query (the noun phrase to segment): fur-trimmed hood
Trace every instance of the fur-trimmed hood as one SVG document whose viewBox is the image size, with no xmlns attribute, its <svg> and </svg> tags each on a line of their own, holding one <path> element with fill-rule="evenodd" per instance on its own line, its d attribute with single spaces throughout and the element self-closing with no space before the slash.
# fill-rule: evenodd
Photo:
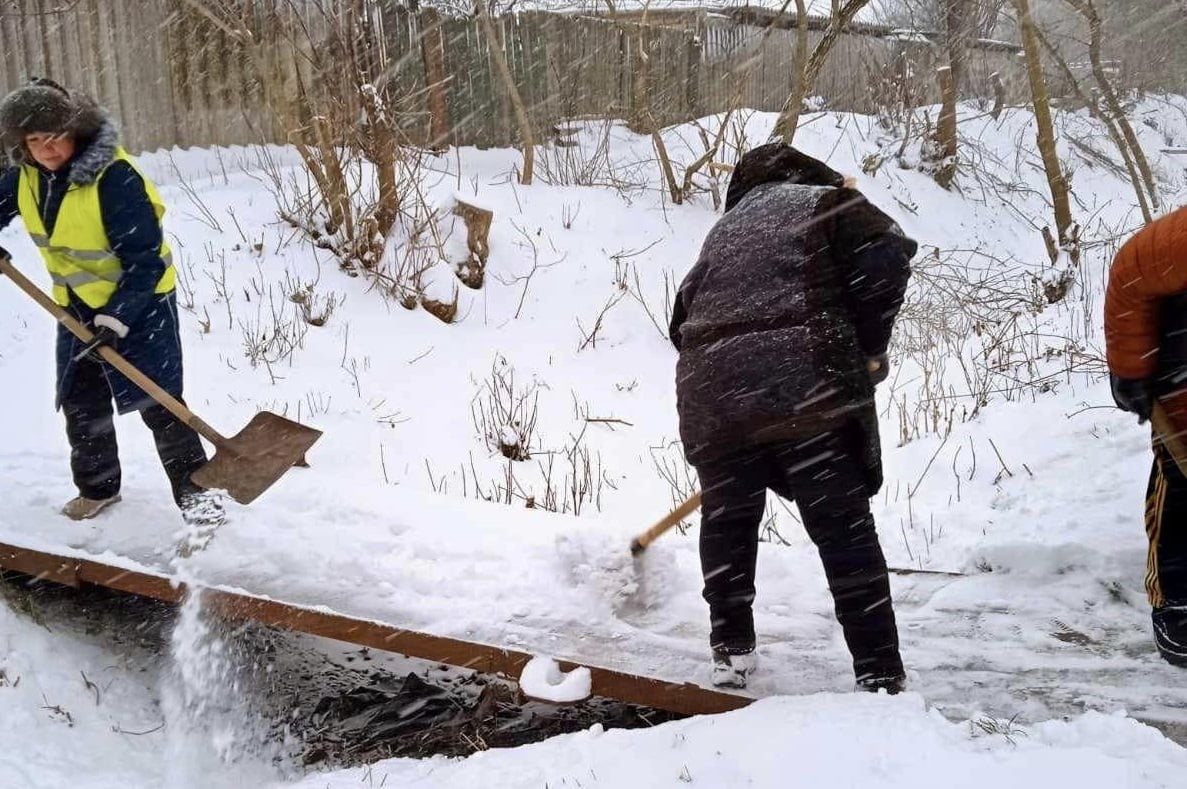
<svg viewBox="0 0 1187 789">
<path fill-rule="evenodd" d="M 83 186 L 95 183 L 102 172 L 115 160 L 119 141 L 119 131 L 112 120 L 105 118 L 98 130 L 89 140 L 78 140 L 78 147 L 68 166 L 68 181 L 72 184 Z M 22 143 L 9 151 L 9 158 L 14 165 L 28 164 L 39 167 L 31 158 Z"/>
<path fill-rule="evenodd" d="M 28 83 L 8 94 L 0 103 L 0 138 L 13 164 L 23 164 L 30 160 L 24 141 L 26 135 L 37 133 L 65 134 L 73 138 L 77 146 L 77 152 L 71 164 L 70 182 L 80 184 L 93 183 L 99 174 L 114 158 L 118 140 L 118 132 L 107 111 L 88 95 L 78 92 L 72 93 L 51 80 L 35 78 Z"/>
<path fill-rule="evenodd" d="M 98 130 L 89 142 L 79 141 L 84 147 L 77 151 L 70 164 L 68 180 L 73 184 L 82 185 L 93 184 L 106 167 L 114 161 L 119 143 L 119 134 L 114 122 L 105 116 Z"/>
</svg>

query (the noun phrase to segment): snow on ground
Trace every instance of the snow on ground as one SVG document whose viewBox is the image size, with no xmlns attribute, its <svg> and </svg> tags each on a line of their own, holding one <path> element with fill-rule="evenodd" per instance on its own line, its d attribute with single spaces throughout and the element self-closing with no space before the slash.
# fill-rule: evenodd
<svg viewBox="0 0 1187 789">
<path fill-rule="evenodd" d="M 724 787 L 840 787 L 997 789 L 1002 786 L 1170 787 L 1179 785 L 1187 753 L 1153 730 L 1125 717 L 1091 713 L 1073 721 L 1050 721 L 1020 730 L 1001 721 L 981 720 L 981 724 L 951 723 L 934 711 L 927 711 L 919 695 L 900 697 L 844 697 L 828 695 L 766 699 L 746 709 L 714 717 L 700 717 L 639 731 L 601 731 L 601 727 L 510 750 L 485 751 L 465 760 L 389 760 L 367 768 L 310 777 L 294 786 L 323 789 L 364 785 L 441 788 L 482 786 L 506 789 L 552 786 L 657 788 L 695 786 Z"/>
<path fill-rule="evenodd" d="M 202 580 L 421 630 L 678 680 L 707 681 L 706 632 L 694 533 L 666 535 L 634 566 L 626 544 L 688 491 L 676 439 L 672 350 L 663 337 L 667 300 L 716 217 L 707 194 L 678 207 L 662 196 L 650 141 L 595 123 L 585 131 L 586 148 L 546 152 L 541 173 L 587 172 L 604 131 L 613 154 L 593 180 L 618 186 L 510 183 L 514 152 L 465 150 L 429 160 L 423 189 L 446 210 L 456 192 L 495 208 L 488 276 L 481 291 L 461 288 L 457 325 L 445 326 L 422 310 L 407 311 L 364 277 L 349 278 L 279 221 L 254 149 L 161 152 L 141 157 L 172 209 L 166 221 L 181 265 L 188 404 L 228 434 L 265 407 L 324 429 L 307 469 L 296 469 L 250 508 L 230 507 L 231 521 L 184 569 Z M 1036 727 L 1038 721 L 1097 710 L 1171 724 L 1187 723 L 1187 693 L 1181 675 L 1154 656 L 1142 584 L 1146 544 L 1141 522 L 1149 438 L 1112 408 L 1100 374 L 1102 277 L 1113 248 L 1140 223 L 1130 187 L 1083 148 L 1064 143 L 1088 247 L 1076 286 L 1065 302 L 1045 308 L 1040 285 L 1051 273 L 1037 228 L 1049 220 L 1029 113 L 1011 109 L 997 122 L 966 106 L 962 130 L 979 171 L 961 176 L 962 196 L 942 191 L 924 174 L 893 161 L 900 142 L 865 116 L 820 114 L 807 117 L 796 143 L 859 179 L 859 187 L 922 244 L 894 352 L 895 370 L 880 396 L 888 484 L 874 508 L 891 565 L 965 573 L 895 576 L 894 589 L 911 687 L 951 719 L 1016 716 L 1031 737 L 989 750 L 912 702 L 841 698 L 774 701 L 731 717 L 681 724 L 656 738 L 752 726 L 754 718 L 828 714 L 830 733 L 877 741 L 869 768 L 910 730 L 981 775 L 1032 767 L 1022 755 L 1077 770 L 1100 760 L 1100 770 L 1131 769 L 1127 785 L 1147 787 L 1140 758 L 1114 763 L 1128 737 L 1155 738 L 1127 720 L 1099 716 Z M 52 326 L 16 289 L 0 285 L 0 369 L 10 382 L 0 473 L 11 493 L 0 519 L 0 541 L 91 556 L 118 565 L 168 572 L 179 526 L 146 430 L 133 418 L 120 419 L 125 501 L 86 527 L 64 521 L 55 511 L 72 493 L 60 417 L 52 411 Z M 846 692 L 853 682 L 817 559 L 788 508 L 771 503 L 772 542 L 761 551 L 757 616 L 762 667 L 751 688 L 756 695 Z M 1187 143 L 1187 102 L 1150 99 L 1138 109 L 1146 150 Z M 305 324 L 289 297 L 298 290 L 339 304 L 322 327 Z M 1064 138 L 1107 151 L 1107 136 L 1081 116 L 1060 116 Z M 774 117 L 754 113 L 727 135 L 732 149 L 764 141 Z M 31 243 L 14 227 L 0 238 L 29 275 L 46 282 Z M 1 644 L 28 666 L 50 647 L 25 629 Z M 1185 187 L 1181 161 L 1154 157 L 1170 205 Z M 674 159 L 689 162 L 702 152 L 694 128 L 666 133 Z M 886 752 L 877 727 L 855 731 L 842 722 L 872 709 L 885 718 Z M 614 734 L 536 746 L 538 754 L 637 735 Z M 496 451 L 499 440 L 522 442 L 532 459 L 511 464 Z M 468 763 L 394 767 L 462 775 Z M 809 760 L 815 753 L 809 731 L 795 734 Z M 859 171 L 877 153 L 887 160 L 870 175 Z M 284 168 L 296 166 L 290 151 L 270 150 Z M 524 509 L 528 497 L 564 514 Z M 522 401 L 527 409 L 509 417 L 499 408 Z M 3 704 L 0 725 L 21 721 Z"/>
<path fill-rule="evenodd" d="M 163 765 L 159 752 L 165 742 L 157 700 L 157 668 L 129 637 L 118 654 L 76 632 L 55 623 L 40 624 L 11 610 L 12 601 L 0 601 L 0 743 L 0 769 L 7 787 L 97 787 L 162 785 Z"/>
</svg>

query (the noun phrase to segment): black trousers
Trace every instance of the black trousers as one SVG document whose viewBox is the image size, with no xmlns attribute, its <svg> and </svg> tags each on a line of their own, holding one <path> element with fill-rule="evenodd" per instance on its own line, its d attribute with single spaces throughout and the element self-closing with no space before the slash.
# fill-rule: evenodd
<svg viewBox="0 0 1187 789">
<path fill-rule="evenodd" d="M 697 468 L 703 492 L 700 547 L 705 599 L 710 607 L 711 647 L 735 652 L 754 649 L 755 639 L 752 605 L 755 598 L 755 572 L 760 528 L 768 489 L 797 504 L 808 536 L 817 546 L 835 604 L 835 612 L 853 659 L 857 679 L 902 676 L 903 670 L 885 560 L 878 539 L 865 488 L 858 438 L 848 426 L 808 440 L 767 444 Z"/>
<path fill-rule="evenodd" d="M 62 405 L 71 451 L 71 465 L 74 482 L 81 496 L 93 499 L 109 498 L 120 492 L 121 474 L 114 420 L 114 405 L 111 391 L 104 374 L 104 364 L 86 358 L 74 363 L 69 389 L 63 394 Z M 140 411 L 143 420 L 152 432 L 158 453 L 171 486 L 175 502 L 181 507 L 185 498 L 203 490 L 190 480 L 190 475 L 206 462 L 205 451 L 196 432 L 161 406 L 156 404 Z"/>
<path fill-rule="evenodd" d="M 1149 483 L 1145 517 L 1146 529 L 1149 543 L 1146 582 L 1146 588 L 1151 605 L 1156 608 L 1166 605 L 1187 606 L 1187 480 L 1165 448 L 1159 445 L 1155 449 L 1155 455 Z"/>
</svg>

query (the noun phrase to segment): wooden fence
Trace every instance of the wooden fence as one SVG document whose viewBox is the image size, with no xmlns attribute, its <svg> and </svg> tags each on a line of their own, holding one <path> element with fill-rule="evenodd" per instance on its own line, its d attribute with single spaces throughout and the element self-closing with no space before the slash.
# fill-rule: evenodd
<svg viewBox="0 0 1187 789">
<path fill-rule="evenodd" d="M 34 75 L 43 75 L 96 96 L 119 120 L 131 150 L 285 141 L 268 108 L 256 68 L 233 30 L 189 0 L 0 0 L 0 30 L 6 44 L 0 62 L 0 88 L 8 91 Z M 763 27 L 726 18 L 701 17 L 694 25 L 648 24 L 533 11 L 495 19 L 497 46 L 504 52 L 537 134 L 544 138 L 555 123 L 574 117 L 633 117 L 643 96 L 655 120 L 664 125 L 727 110 L 736 103 L 759 110 L 779 110 L 790 89 L 796 31 Z M 491 61 L 492 44 L 472 19 L 411 13 L 390 0 L 365 0 L 394 92 L 402 96 L 408 134 L 421 142 L 430 139 L 430 97 L 436 87 L 445 100 L 437 111 L 451 143 L 498 146 L 517 142 L 516 123 Z M 836 110 L 873 111 L 888 70 L 905 68 L 920 103 L 936 102 L 934 46 L 863 32 L 841 36 L 813 91 Z M 999 72 L 1013 101 L 1025 101 L 1023 65 L 1009 48 L 990 47 L 971 50 L 963 95 L 990 96 L 989 74 Z M 278 35 L 268 15 L 295 13 L 302 0 L 233 0 L 258 19 L 257 36 Z M 444 61 L 440 84 L 426 78 L 425 40 L 437 35 Z M 289 55 L 286 78 L 306 85 L 319 79 L 300 52 Z M 308 9 L 300 21 L 314 49 L 326 20 Z M 635 81 L 646 74 L 647 90 L 641 94 Z M 811 46 L 823 34 L 811 31 Z"/>
</svg>

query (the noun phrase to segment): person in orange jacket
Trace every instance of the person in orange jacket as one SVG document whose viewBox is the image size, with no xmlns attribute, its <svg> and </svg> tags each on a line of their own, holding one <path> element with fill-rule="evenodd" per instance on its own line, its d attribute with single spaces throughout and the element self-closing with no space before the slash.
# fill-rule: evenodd
<svg viewBox="0 0 1187 789">
<path fill-rule="evenodd" d="M 1105 338 L 1113 397 L 1119 408 L 1137 415 L 1140 424 L 1151 420 L 1156 405 L 1165 411 L 1169 429 L 1180 435 L 1187 432 L 1187 206 L 1147 225 L 1122 246 L 1112 264 L 1105 302 Z M 1187 667 L 1187 479 L 1162 441 L 1156 440 L 1145 515 L 1149 549 L 1145 583 L 1152 611 L 1155 644 L 1163 658 L 1176 666 Z"/>
</svg>

